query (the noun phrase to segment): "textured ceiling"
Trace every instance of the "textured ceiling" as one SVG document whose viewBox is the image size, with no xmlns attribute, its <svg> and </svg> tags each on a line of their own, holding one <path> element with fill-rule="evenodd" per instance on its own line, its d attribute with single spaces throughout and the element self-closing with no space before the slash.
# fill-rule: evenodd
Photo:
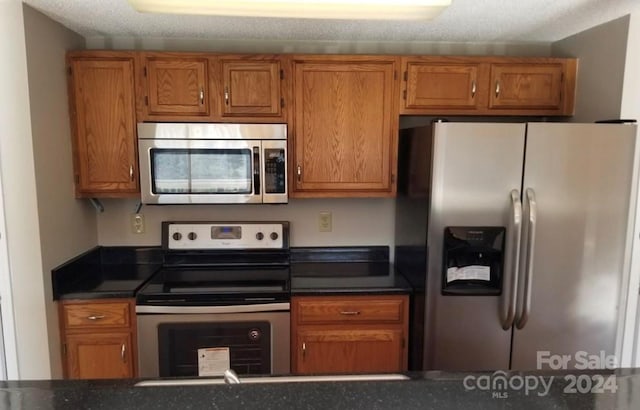
<svg viewBox="0 0 640 410">
<path fill-rule="evenodd" d="M 434 20 L 424 22 L 410 21 L 372 21 L 254 18 L 145 14 L 134 11 L 126 0 L 22 0 L 26 3 L 86 37 L 188 38 L 226 40 L 273 40 L 348 41 L 505 42 L 549 42 L 561 39 L 580 31 L 640 9 L 640 0 L 453 0 L 453 4 Z"/>
</svg>

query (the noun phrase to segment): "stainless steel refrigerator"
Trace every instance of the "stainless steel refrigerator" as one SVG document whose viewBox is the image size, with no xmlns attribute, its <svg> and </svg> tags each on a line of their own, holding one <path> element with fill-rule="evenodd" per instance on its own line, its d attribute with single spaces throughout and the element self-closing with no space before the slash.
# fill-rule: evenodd
<svg viewBox="0 0 640 410">
<path fill-rule="evenodd" d="M 625 271 L 629 267 L 631 230 L 635 203 L 632 197 L 635 171 L 634 161 L 636 125 L 622 124 L 519 123 L 463 123 L 439 122 L 430 127 L 402 130 L 400 137 L 398 194 L 396 206 L 396 265 L 414 284 L 416 292 L 411 309 L 412 318 L 410 356 L 412 369 L 475 370 L 512 369 L 538 369 L 537 352 L 574 356 L 578 352 L 614 355 Z"/>
</svg>

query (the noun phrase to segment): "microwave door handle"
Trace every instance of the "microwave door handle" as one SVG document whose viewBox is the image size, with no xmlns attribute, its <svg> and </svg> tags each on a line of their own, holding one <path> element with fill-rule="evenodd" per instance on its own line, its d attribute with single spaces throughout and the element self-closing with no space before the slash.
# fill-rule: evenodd
<svg viewBox="0 0 640 410">
<path fill-rule="evenodd" d="M 260 177 L 261 164 L 260 157 L 260 152 L 261 148 L 258 146 L 253 147 L 253 177 L 254 195 L 260 195 L 261 191 L 260 182 L 261 178 Z"/>
</svg>

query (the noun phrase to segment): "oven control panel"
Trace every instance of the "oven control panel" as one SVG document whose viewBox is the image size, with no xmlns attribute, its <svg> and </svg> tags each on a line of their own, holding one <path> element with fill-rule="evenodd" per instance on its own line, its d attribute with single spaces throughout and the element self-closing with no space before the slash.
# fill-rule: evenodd
<svg viewBox="0 0 640 410">
<path fill-rule="evenodd" d="M 173 223 L 169 222 L 163 227 L 164 243 L 168 244 L 168 249 L 282 249 L 288 246 L 288 241 L 285 240 L 288 235 L 288 222 L 247 222 L 237 223 L 233 222 L 225 223 L 199 222 Z"/>
</svg>

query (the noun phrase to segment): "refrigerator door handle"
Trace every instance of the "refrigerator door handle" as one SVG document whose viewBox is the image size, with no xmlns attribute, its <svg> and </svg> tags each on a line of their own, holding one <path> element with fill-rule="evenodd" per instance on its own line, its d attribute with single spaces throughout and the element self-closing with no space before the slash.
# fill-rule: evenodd
<svg viewBox="0 0 640 410">
<path fill-rule="evenodd" d="M 521 239 L 522 215 L 522 205 L 520 199 L 520 192 L 515 189 L 510 192 L 511 211 L 507 233 L 507 239 L 505 253 L 505 263 L 503 289 L 504 289 L 501 304 L 500 317 L 502 328 L 507 331 L 512 327 L 516 312 L 516 296 L 518 279 Z"/>
<path fill-rule="evenodd" d="M 536 232 L 537 206 L 535 197 L 535 193 L 533 189 L 527 188 L 525 196 L 528 206 L 527 248 L 526 257 L 526 261 L 523 294 L 522 292 L 523 302 L 520 317 L 517 319 L 516 324 L 517 329 L 522 329 L 526 324 L 529 317 L 531 305 L 531 295 L 534 265 L 533 264 L 535 244 Z"/>
</svg>

